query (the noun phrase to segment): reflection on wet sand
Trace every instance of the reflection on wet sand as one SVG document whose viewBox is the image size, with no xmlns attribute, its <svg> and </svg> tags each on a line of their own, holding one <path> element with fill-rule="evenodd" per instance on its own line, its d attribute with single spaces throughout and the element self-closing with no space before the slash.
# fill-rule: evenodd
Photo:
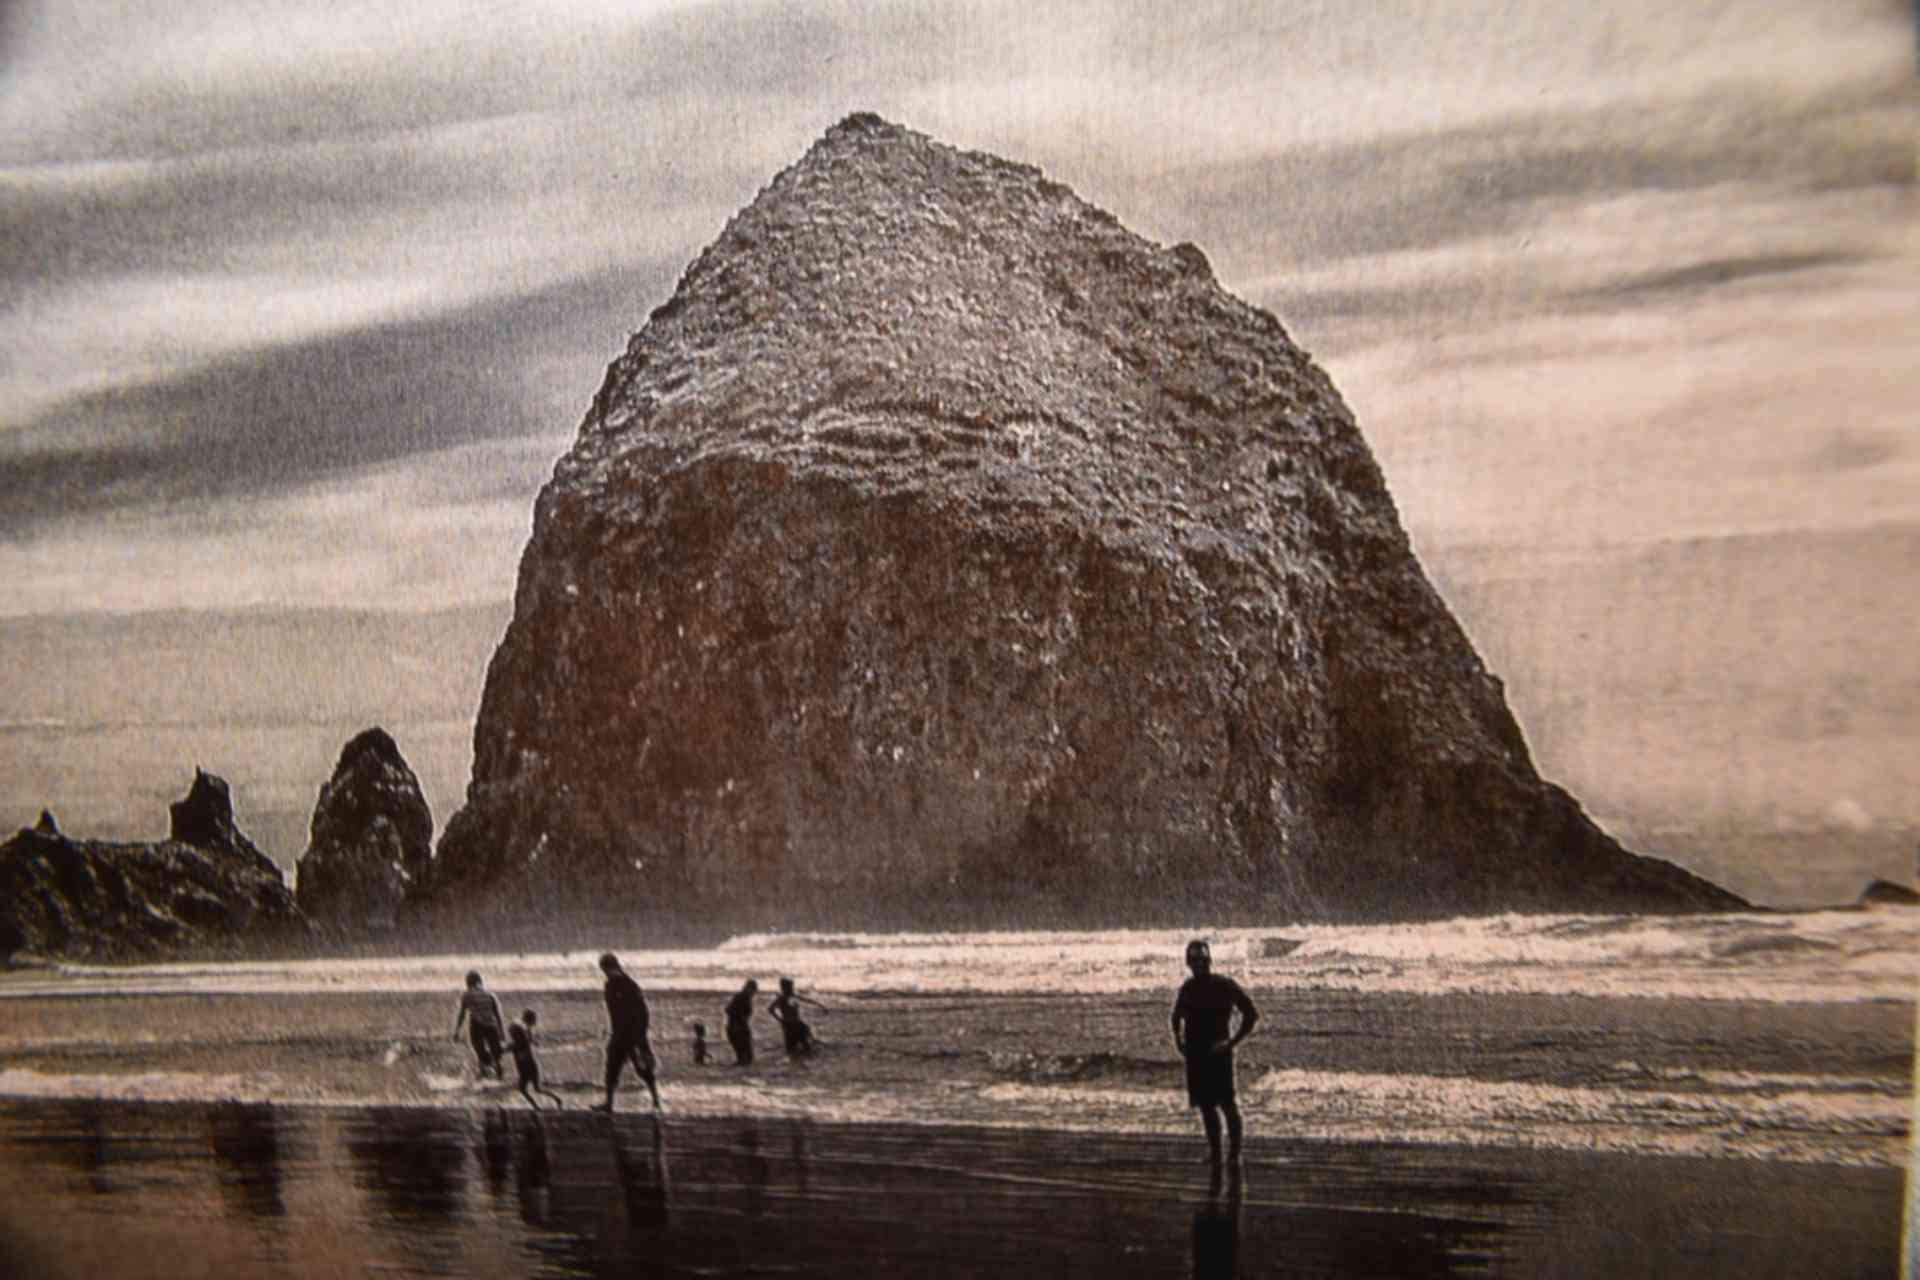
<svg viewBox="0 0 1920 1280">
<path fill-rule="evenodd" d="M 123 1277 L 170 1274 L 184 1247 L 248 1275 L 681 1276 L 769 1272 L 841 1279 L 849 1273 L 954 1276 L 1089 1274 L 1165 1276 L 1537 1274 L 1573 1259 L 1606 1261 L 1597 1274 L 1658 1272 L 1661 1255 L 1621 1253 L 1623 1239 L 1659 1249 L 1691 1275 L 1885 1274 L 1898 1256 L 1898 1173 L 1719 1162 L 1524 1155 L 1259 1140 L 1243 1175 L 1211 1183 L 1186 1142 L 1138 1136 L 828 1124 L 781 1119 L 654 1122 L 650 1117 L 417 1108 L 309 1110 L 167 1104 L 0 1104 L 0 1201 L 18 1238 L 12 1257 L 36 1259 L 36 1274 Z M 1789 1211 L 1817 1195 L 1819 1216 Z"/>
<path fill-rule="evenodd" d="M 520 1130 L 518 1147 L 514 1154 L 514 1171 L 522 1222 L 529 1227 L 544 1228 L 549 1224 L 551 1180 L 551 1169 L 546 1132 L 539 1116 L 529 1115 Z"/>
<path fill-rule="evenodd" d="M 1244 1199 L 1244 1176 L 1238 1168 L 1234 1169 L 1223 1190 L 1223 1174 L 1217 1167 L 1213 1172 L 1208 1196 L 1194 1211 L 1192 1222 L 1192 1276 L 1197 1280 L 1233 1280 L 1237 1273 L 1237 1259 Z"/>
<path fill-rule="evenodd" d="M 610 1128 L 608 1138 L 626 1211 L 627 1223 L 636 1236 L 664 1227 L 668 1224 L 669 1177 L 664 1136 L 657 1123 L 652 1130 L 651 1141 L 644 1154 L 635 1151 L 632 1142 L 616 1128 Z"/>
<path fill-rule="evenodd" d="M 503 1199 L 512 1171 L 512 1156 L 509 1118 L 503 1108 L 493 1107 L 482 1113 L 480 1131 L 475 1149 L 491 1198 L 497 1203 Z"/>
<path fill-rule="evenodd" d="M 220 1181 L 235 1215 L 268 1220 L 284 1218 L 288 1212 L 283 1193 L 283 1162 L 287 1155 L 277 1113 L 268 1105 L 230 1104 L 211 1108 L 208 1116 L 209 1146 L 221 1167 Z"/>
<path fill-rule="evenodd" d="M 453 1229 L 468 1218 L 467 1115 L 457 1112 L 385 1107 L 369 1109 L 363 1122 L 349 1125 L 344 1145 L 353 1165 L 353 1182 L 369 1197 L 369 1222 L 390 1227 L 403 1257 L 430 1274 L 454 1274 L 460 1243 Z"/>
</svg>

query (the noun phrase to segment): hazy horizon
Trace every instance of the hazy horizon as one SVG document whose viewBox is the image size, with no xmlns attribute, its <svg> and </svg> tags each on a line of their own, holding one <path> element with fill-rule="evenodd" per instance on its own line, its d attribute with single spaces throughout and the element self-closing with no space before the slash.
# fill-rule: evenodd
<svg viewBox="0 0 1920 1280">
<path fill-rule="evenodd" d="M 1198 243 L 1227 289 L 1276 313 L 1352 405 L 1427 570 L 1506 689 L 1540 767 L 1631 849 L 1668 857 L 1761 902 L 1850 899 L 1872 874 L 1910 882 L 1920 827 L 1920 452 L 1908 372 L 1919 337 L 1912 6 L 1881 2 L 1486 6 L 1185 5 L 1149 24 L 1120 4 L 689 3 L 407 7 L 192 0 L 176 6 L 18 4 L 0 11 L 0 276 L 0 830 L 31 823 L 44 805 L 76 836 L 155 837 L 199 764 L 232 781 L 243 826 L 285 864 L 299 855 L 316 792 L 351 733 L 382 723 L 421 776 L 439 830 L 460 801 L 485 663 L 505 622 L 534 499 L 616 353 L 730 216 L 837 119 L 867 109 L 953 144 L 1036 164 L 1150 239 Z"/>
</svg>

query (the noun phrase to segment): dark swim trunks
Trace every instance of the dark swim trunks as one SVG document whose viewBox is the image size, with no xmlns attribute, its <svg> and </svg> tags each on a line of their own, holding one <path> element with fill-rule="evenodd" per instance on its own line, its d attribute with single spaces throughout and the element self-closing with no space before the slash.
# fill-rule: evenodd
<svg viewBox="0 0 1920 1280">
<path fill-rule="evenodd" d="M 1185 1066 L 1187 1089 L 1190 1106 L 1197 1107 L 1219 1106 L 1236 1100 L 1234 1056 L 1232 1052 L 1210 1053 L 1197 1049 L 1186 1058 Z"/>
<path fill-rule="evenodd" d="M 607 1042 L 605 1068 L 605 1080 L 609 1088 L 616 1087 L 625 1065 L 631 1058 L 637 1075 L 643 1080 L 652 1080 L 655 1076 L 655 1061 L 654 1056 L 644 1037 L 636 1038 L 610 1036 Z"/>
<path fill-rule="evenodd" d="M 503 1048 L 498 1027 L 487 1023 L 476 1020 L 470 1024 L 470 1043 L 483 1072 L 490 1070 L 498 1075 Z"/>
<path fill-rule="evenodd" d="M 1229 1037 L 1232 1015 L 1237 1010 L 1243 1020 L 1255 1016 L 1251 1000 L 1237 983 L 1222 975 L 1212 974 L 1189 979 L 1181 988 L 1175 1002 L 1175 1016 L 1185 1021 L 1184 1041 L 1189 1047 L 1185 1067 L 1189 1104 L 1195 1107 L 1216 1107 L 1235 1100 L 1235 1076 L 1232 1050 L 1217 1054 L 1208 1050 Z"/>
<path fill-rule="evenodd" d="M 509 1028 L 509 1050 L 514 1060 L 518 1075 L 518 1082 L 521 1087 L 536 1086 L 540 1084 L 540 1071 L 531 1038 L 523 1026 L 517 1023 Z"/>
</svg>

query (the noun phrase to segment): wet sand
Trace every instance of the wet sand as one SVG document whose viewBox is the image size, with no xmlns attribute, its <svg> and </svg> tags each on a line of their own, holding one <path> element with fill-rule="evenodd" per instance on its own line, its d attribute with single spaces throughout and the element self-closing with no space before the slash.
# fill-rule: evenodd
<svg viewBox="0 0 1920 1280">
<path fill-rule="evenodd" d="M 590 955 L 457 956 L 19 973 L 0 979 L 0 1217 L 15 1273 L 33 1275 L 1166 1274 L 1867 1275 L 1895 1270 L 1912 1108 L 1914 1007 L 1912 917 L 1807 917 L 1683 922 L 1524 919 L 1329 933 L 1319 949 L 1228 937 L 1224 950 L 1266 1014 L 1239 1060 L 1250 1137 L 1245 1181 L 1211 1189 L 1166 1028 L 1179 951 L 1166 938 L 1116 934 L 931 939 L 777 938 L 688 953 L 627 953 L 652 1002 L 668 1128 L 658 1134 L 631 1079 L 614 1120 L 593 1115 L 605 1022 Z M 475 1080 L 470 1052 L 450 1037 L 460 972 L 482 966 L 507 1012 L 540 1010 L 543 1069 L 568 1109 L 536 1119 L 509 1085 Z M 788 972 L 826 1001 L 818 1056 L 789 1063 L 763 1014 L 752 1068 L 727 1066 L 720 1006 L 742 977 Z M 705 1021 L 718 1063 L 692 1064 L 690 1025 Z"/>
<path fill-rule="evenodd" d="M 1190 1142 L 1160 1137 L 739 1117 L 670 1120 L 426 1107 L 286 1108 L 237 1104 L 63 1102 L 0 1105 L 0 1215 L 13 1274 L 55 1277 L 258 1276 L 831 1276 L 1680 1275 L 1756 1277 L 1891 1274 L 1897 1260 L 1900 1176 L 1894 1171 L 1720 1160 L 1263 1139 L 1241 1178 L 1212 1183 Z"/>
<path fill-rule="evenodd" d="M 1242 1101 L 1256 1135 L 1703 1155 L 1897 1167 L 1905 1161 L 1912 1073 L 1913 1006 L 1883 1001 L 1820 1005 L 1678 1000 L 1255 990 L 1267 1021 L 1239 1055 Z M 838 1121 L 921 1122 L 1176 1135 L 1193 1131 L 1166 1031 L 1167 998 L 1130 995 L 835 995 L 814 1024 L 824 1046 L 813 1060 L 787 1062 L 769 1018 L 758 1017 L 759 1060 L 748 1070 L 730 1065 L 716 993 L 651 990 L 663 1093 L 675 1114 L 789 1116 Z M 452 1041 L 453 993 L 353 993 L 34 997 L 0 1001 L 0 1096 L 275 1102 L 282 1105 L 418 1104 L 463 1107 L 522 1103 L 507 1085 L 476 1080 L 466 1043 Z M 540 1010 L 544 1078 L 576 1107 L 594 1099 L 601 1068 L 604 1016 L 597 990 L 527 992 L 498 990 L 510 1017 L 526 1004 Z M 690 1023 L 705 1021 L 717 1062 L 692 1065 Z"/>
</svg>

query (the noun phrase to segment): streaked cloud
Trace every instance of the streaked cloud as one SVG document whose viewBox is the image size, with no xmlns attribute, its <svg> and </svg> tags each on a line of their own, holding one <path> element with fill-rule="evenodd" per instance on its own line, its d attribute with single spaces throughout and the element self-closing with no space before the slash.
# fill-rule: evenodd
<svg viewBox="0 0 1920 1280">
<path fill-rule="evenodd" d="M 659 263 L 651 270 L 612 273 L 413 321 L 369 327 L 254 350 L 172 376 L 85 394 L 15 430 L 0 446 L 0 532 L 18 537 L 51 520 L 69 521 L 138 505 L 234 498 L 297 488 L 319 477 L 489 438 L 551 436 L 578 424 L 606 364 L 621 348 L 611 316 L 644 314 L 647 299 L 671 280 L 671 267 Z M 528 370 L 570 374 L 576 401 L 564 417 L 555 417 L 554 387 L 528 382 Z"/>
<path fill-rule="evenodd" d="M 1911 6 L 1896 0 L 1623 0 L 1616 4 L 1191 0 L 1152 15 L 1106 0 L 903 5 L 876 0 L 461 0 L 313 5 L 303 0 L 36 1 L 0 6 L 0 608 L 1 617 L 199 609 L 203 634 L 233 610 L 477 608 L 483 633 L 510 592 L 534 497 L 620 346 L 735 209 L 841 116 L 870 109 L 944 140 L 1036 164 L 1153 239 L 1199 243 L 1228 288 L 1272 310 L 1331 373 L 1375 448 L 1417 547 L 1508 685 L 1546 770 L 1631 828 L 1712 835 L 1713 867 L 1736 867 L 1772 796 L 1811 832 L 1843 796 L 1875 815 L 1873 837 L 1919 822 L 1911 716 L 1899 717 L 1911 668 L 1880 640 L 1920 628 L 1920 593 L 1899 590 L 1920 518 L 1920 468 L 1908 371 L 1920 332 Z M 264 698 L 244 670 L 209 688 L 209 716 Z M 262 765 L 260 780 L 297 811 L 314 784 Z"/>
</svg>

